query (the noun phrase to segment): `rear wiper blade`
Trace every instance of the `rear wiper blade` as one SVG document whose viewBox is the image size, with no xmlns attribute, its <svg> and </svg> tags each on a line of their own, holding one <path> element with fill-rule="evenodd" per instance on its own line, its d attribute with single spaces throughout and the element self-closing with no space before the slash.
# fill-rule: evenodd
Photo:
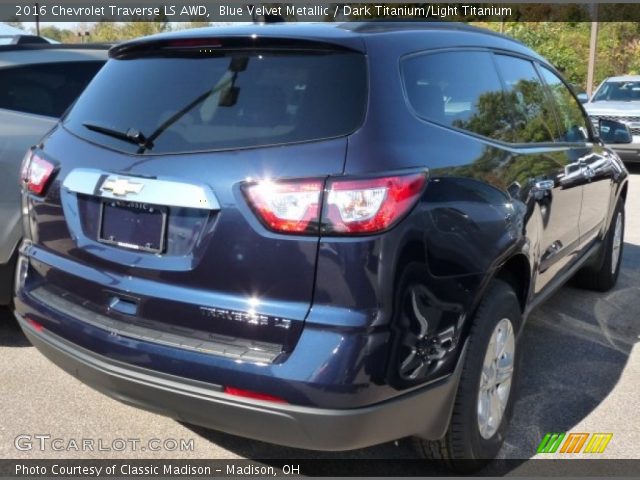
<svg viewBox="0 0 640 480">
<path fill-rule="evenodd" d="M 137 145 L 141 148 L 142 151 L 151 149 L 153 146 L 153 142 L 148 139 L 143 133 L 133 128 L 130 128 L 125 131 L 119 130 L 93 123 L 83 123 L 84 127 L 90 130 Z"/>
</svg>

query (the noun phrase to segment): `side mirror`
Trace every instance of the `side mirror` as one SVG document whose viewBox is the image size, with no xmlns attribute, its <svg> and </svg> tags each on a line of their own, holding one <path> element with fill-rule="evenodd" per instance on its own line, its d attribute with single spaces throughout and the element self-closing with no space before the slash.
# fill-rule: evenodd
<svg viewBox="0 0 640 480">
<path fill-rule="evenodd" d="M 588 102 L 589 100 L 589 95 L 588 97 L 587 93 L 580 93 L 576 95 L 578 96 L 577 97 L 580 102 L 580 103 L 584 104 Z"/>
<path fill-rule="evenodd" d="M 627 125 L 623 123 L 612 120 L 604 119 L 599 119 L 599 136 L 602 141 L 607 144 L 625 144 L 632 143 L 633 137 Z"/>
</svg>

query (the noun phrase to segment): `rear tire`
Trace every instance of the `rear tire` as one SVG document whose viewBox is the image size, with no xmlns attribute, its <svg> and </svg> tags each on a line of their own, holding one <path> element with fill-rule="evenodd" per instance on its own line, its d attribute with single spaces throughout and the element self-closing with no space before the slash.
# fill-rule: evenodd
<svg viewBox="0 0 640 480">
<path fill-rule="evenodd" d="M 575 277 L 576 282 L 580 287 L 602 292 L 606 292 L 615 286 L 620 272 L 624 241 L 625 212 L 623 200 L 621 198 L 617 204 L 608 230 L 602 246 L 604 250 L 601 255 L 601 259 L 598 266 L 594 267 L 588 267 L 578 272 Z"/>
<path fill-rule="evenodd" d="M 522 323 L 520 304 L 512 287 L 504 281 L 493 280 L 474 317 L 470 332 L 467 352 L 449 426 L 445 437 L 437 441 L 430 441 L 418 438 L 414 438 L 414 446 L 420 457 L 445 460 L 449 467 L 460 472 L 471 472 L 483 467 L 497 455 L 503 443 L 512 413 L 520 357 L 517 336 Z M 500 403 L 487 403 L 487 398 L 497 399 Z"/>
</svg>

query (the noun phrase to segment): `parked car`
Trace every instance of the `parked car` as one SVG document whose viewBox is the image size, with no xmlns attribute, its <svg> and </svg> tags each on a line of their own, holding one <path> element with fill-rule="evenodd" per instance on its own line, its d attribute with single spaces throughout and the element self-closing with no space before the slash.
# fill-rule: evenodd
<svg viewBox="0 0 640 480">
<path fill-rule="evenodd" d="M 476 468 L 496 455 L 503 442 L 513 408 L 521 348 L 518 340 L 528 314 L 576 273 L 585 286 L 604 291 L 615 285 L 620 269 L 628 175 L 618 156 L 595 137 L 587 115 L 569 87 L 546 60 L 516 41 L 484 30 L 456 24 L 377 22 L 317 25 L 250 25 L 172 33 L 127 42 L 110 49 L 110 59 L 59 125 L 29 155 L 22 175 L 26 234 L 19 263 L 15 313 L 27 337 L 48 358 L 89 385 L 121 401 L 191 423 L 263 441 L 309 449 L 348 450 L 412 436 L 420 455 L 446 458 L 455 469 Z M 566 186 L 556 181 L 571 164 L 583 170 Z M 589 174 L 580 159 L 599 164 Z"/>
<path fill-rule="evenodd" d="M 629 128 L 633 136 L 633 141 L 626 144 L 615 145 L 614 149 L 625 162 L 640 162 L 640 76 L 634 75 L 611 77 L 603 81 L 591 98 L 584 106 L 596 127 L 600 119 L 612 120 L 626 124 Z"/>
<path fill-rule="evenodd" d="M 0 173 L 0 226 L 0 305 L 7 305 L 12 300 L 14 271 L 18 245 L 21 238 L 20 185 L 15 179 L 19 172 L 21 163 L 27 149 L 38 142 L 43 135 L 54 126 L 58 119 L 82 91 L 107 58 L 108 46 L 71 46 L 34 43 L 17 44 L 0 46 Z"/>
<path fill-rule="evenodd" d="M 46 39 L 40 36 L 23 34 L 19 35 L 4 35 L 0 34 L 0 45 L 13 45 L 36 44 L 49 44 L 50 42 Z"/>
</svg>

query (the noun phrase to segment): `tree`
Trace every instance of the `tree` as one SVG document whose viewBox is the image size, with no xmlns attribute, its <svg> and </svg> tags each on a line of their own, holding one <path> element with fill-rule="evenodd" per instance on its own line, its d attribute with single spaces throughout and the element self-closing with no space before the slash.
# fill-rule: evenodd
<svg viewBox="0 0 640 480">
<path fill-rule="evenodd" d="M 19 29 L 24 30 L 24 27 L 21 21 L 19 21 L 17 17 L 12 17 L 9 21 L 5 22 L 8 25 Z"/>
<path fill-rule="evenodd" d="M 126 40 L 149 35 L 165 32 L 170 30 L 170 26 L 168 21 L 164 15 L 160 15 L 155 18 L 154 21 L 143 21 L 134 18 L 134 21 L 128 22 L 124 22 L 121 27 L 120 32 L 121 35 L 120 40 Z"/>
<path fill-rule="evenodd" d="M 196 18 L 198 17 L 194 17 L 193 16 L 192 21 L 186 22 L 179 22 L 176 26 L 175 28 L 180 29 L 187 29 L 207 27 L 211 26 L 210 22 L 206 21 L 201 21 Z"/>
<path fill-rule="evenodd" d="M 103 18 L 95 24 L 91 32 L 91 40 L 94 42 L 119 42 L 122 38 L 122 34 L 120 26 L 117 22 L 110 21 L 105 18 Z"/>
<path fill-rule="evenodd" d="M 40 35 L 49 39 L 57 41 L 65 44 L 80 43 L 80 40 L 76 32 L 68 29 L 62 29 L 55 26 L 44 26 L 40 28 Z"/>
</svg>

